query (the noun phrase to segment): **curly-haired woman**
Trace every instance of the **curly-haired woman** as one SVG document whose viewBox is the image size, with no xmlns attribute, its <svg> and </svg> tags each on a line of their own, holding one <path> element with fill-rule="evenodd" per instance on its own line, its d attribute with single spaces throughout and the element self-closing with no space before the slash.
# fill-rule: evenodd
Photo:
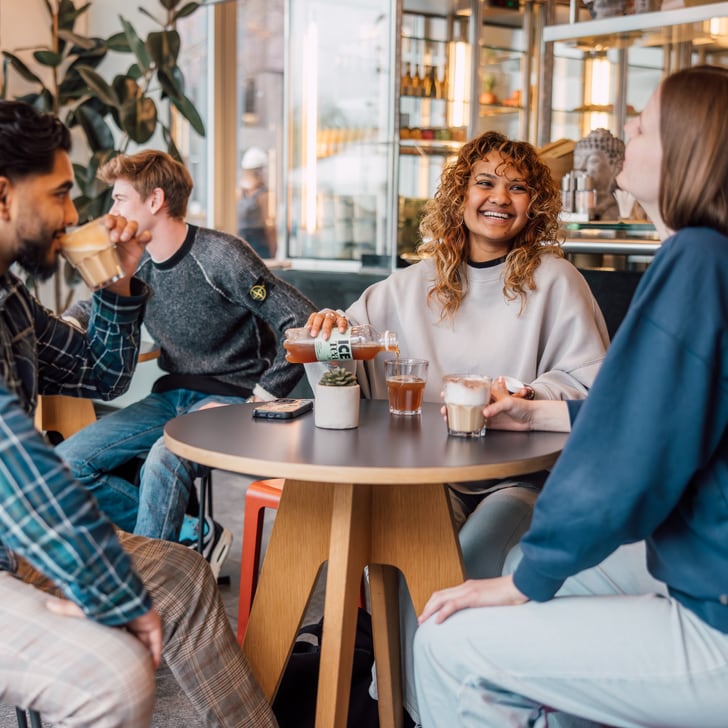
<svg viewBox="0 0 728 728">
<path fill-rule="evenodd" d="M 343 331 L 348 322 L 397 331 L 403 355 L 430 360 L 424 400 L 439 403 L 442 374 L 457 372 L 508 375 L 528 384 L 516 394 L 529 398 L 563 400 L 585 397 L 605 354 L 608 338 L 602 314 L 583 277 L 565 258 L 557 242 L 560 195 L 547 166 L 540 161 L 532 144 L 510 140 L 498 133 L 488 131 L 462 146 L 455 160 L 445 166 L 437 193 L 428 203 L 420 227 L 422 261 L 371 286 L 341 316 L 327 308 L 309 317 L 311 335 L 330 332 L 335 324 Z M 467 575 L 481 578 L 500 574 L 506 552 L 516 543 L 530 522 L 532 507 L 545 472 L 512 480 L 451 484 L 453 510 L 459 527 L 477 507 L 477 518 L 470 518 L 460 534 Z M 358 366 L 357 375 L 367 398 L 387 399 L 382 355 Z M 415 700 L 409 689 L 405 707 L 416 718 Z"/>
</svg>

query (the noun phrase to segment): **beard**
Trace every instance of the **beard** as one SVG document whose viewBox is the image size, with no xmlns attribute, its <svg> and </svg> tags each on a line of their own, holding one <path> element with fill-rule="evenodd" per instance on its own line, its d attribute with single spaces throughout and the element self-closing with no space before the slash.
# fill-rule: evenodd
<svg viewBox="0 0 728 728">
<path fill-rule="evenodd" d="M 41 281 L 48 280 L 57 270 L 57 256 L 49 254 L 49 243 L 25 238 L 21 240 L 20 248 L 15 260 L 27 273 Z"/>
</svg>

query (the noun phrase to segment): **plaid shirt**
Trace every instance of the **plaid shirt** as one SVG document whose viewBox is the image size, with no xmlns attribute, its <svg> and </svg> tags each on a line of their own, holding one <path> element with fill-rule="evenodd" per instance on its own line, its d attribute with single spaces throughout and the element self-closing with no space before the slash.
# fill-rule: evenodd
<svg viewBox="0 0 728 728">
<path fill-rule="evenodd" d="M 104 290 L 95 294 L 88 334 L 80 332 L 42 307 L 14 274 L 0 275 L 0 570 L 16 570 L 15 553 L 21 555 L 52 580 L 92 619 L 108 625 L 123 624 L 146 612 L 152 604 L 126 553 L 121 549 L 110 522 L 99 511 L 92 496 L 72 479 L 67 469 L 35 429 L 32 420 L 38 393 L 113 398 L 127 390 L 136 361 L 146 290 L 134 282 L 134 296 L 122 298 Z"/>
</svg>

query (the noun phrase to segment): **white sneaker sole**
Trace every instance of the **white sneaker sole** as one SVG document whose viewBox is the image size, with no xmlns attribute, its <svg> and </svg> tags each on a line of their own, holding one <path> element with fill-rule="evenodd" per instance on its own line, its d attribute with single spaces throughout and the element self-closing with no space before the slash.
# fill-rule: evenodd
<svg viewBox="0 0 728 728">
<path fill-rule="evenodd" d="M 228 529 L 223 529 L 219 539 L 210 555 L 209 561 L 210 567 L 216 580 L 218 579 L 221 568 L 228 556 L 233 539 L 232 533 Z"/>
</svg>

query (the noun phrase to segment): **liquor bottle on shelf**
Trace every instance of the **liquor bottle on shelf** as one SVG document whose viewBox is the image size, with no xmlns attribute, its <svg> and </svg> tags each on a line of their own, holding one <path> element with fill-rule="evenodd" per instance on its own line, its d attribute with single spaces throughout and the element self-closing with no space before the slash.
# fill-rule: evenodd
<svg viewBox="0 0 728 728">
<path fill-rule="evenodd" d="M 422 79 L 420 75 L 420 71 L 419 64 L 414 64 L 414 70 L 412 74 L 412 82 L 411 87 L 412 91 L 411 95 L 417 97 L 422 97 L 423 95 L 424 87 Z"/>
<path fill-rule="evenodd" d="M 432 67 L 426 65 L 424 69 L 423 90 L 422 97 L 430 98 L 434 97 L 434 87 L 432 79 Z"/>
<path fill-rule="evenodd" d="M 400 94 L 403 96 L 407 96 L 412 95 L 412 80 L 411 65 L 408 61 L 405 65 L 405 70 L 401 77 L 401 81 Z"/>
<path fill-rule="evenodd" d="M 361 360 L 373 359 L 381 351 L 391 351 L 399 355 L 397 332 L 392 331 L 378 332 L 370 325 L 351 326 L 343 334 L 336 329 L 332 330 L 329 339 L 325 340 L 320 336 L 312 338 L 307 327 L 286 329 L 283 345 L 286 350 L 286 360 L 292 363 L 308 363 L 317 361 L 348 360 L 354 359 Z"/>
<path fill-rule="evenodd" d="M 438 66 L 435 75 L 436 81 L 437 97 L 441 99 L 447 100 L 448 96 L 447 81 L 447 72 L 444 62 L 442 66 Z"/>
</svg>

